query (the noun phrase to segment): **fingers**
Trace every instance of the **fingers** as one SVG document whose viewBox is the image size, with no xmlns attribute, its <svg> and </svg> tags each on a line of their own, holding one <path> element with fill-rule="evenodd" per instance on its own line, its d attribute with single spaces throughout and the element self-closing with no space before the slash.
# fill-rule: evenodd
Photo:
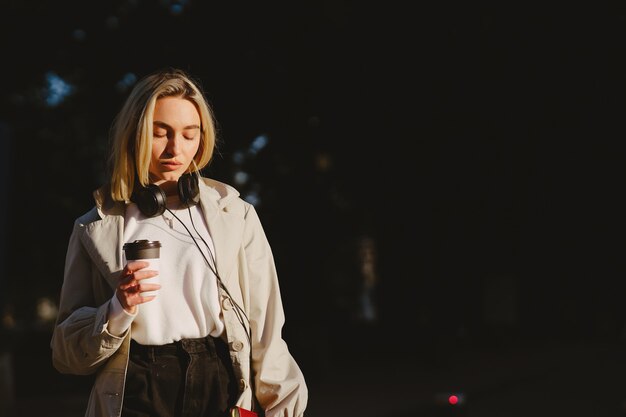
<svg viewBox="0 0 626 417">
<path fill-rule="evenodd" d="M 139 261 L 130 261 L 122 271 L 116 291 L 116 295 L 124 309 L 131 313 L 135 312 L 135 306 L 152 300 L 157 296 L 153 295 L 142 295 L 148 291 L 154 291 L 160 289 L 160 284 L 141 281 L 158 275 L 158 271 L 143 269 L 149 266 L 149 262 Z"/>
<path fill-rule="evenodd" d="M 140 271 L 131 272 L 129 271 L 125 273 L 123 271 L 118 288 L 125 290 L 131 287 L 139 286 L 139 281 L 157 276 L 159 272 L 151 270 L 138 270 Z"/>
<path fill-rule="evenodd" d="M 122 275 L 126 275 L 127 276 L 132 274 L 135 272 L 145 268 L 149 266 L 150 265 L 149 263 L 145 261 L 135 260 L 136 261 L 132 261 L 128 262 L 122 272 Z"/>
<path fill-rule="evenodd" d="M 131 294 L 139 293 L 140 294 L 144 292 L 155 291 L 161 288 L 161 284 L 151 283 L 138 283 L 134 284 L 118 285 L 119 290 L 125 291 Z"/>
</svg>

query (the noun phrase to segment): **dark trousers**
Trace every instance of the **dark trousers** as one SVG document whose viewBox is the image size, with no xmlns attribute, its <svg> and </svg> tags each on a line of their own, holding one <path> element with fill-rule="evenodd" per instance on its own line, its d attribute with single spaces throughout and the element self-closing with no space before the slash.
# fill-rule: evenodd
<svg viewBox="0 0 626 417">
<path fill-rule="evenodd" d="M 131 341 L 130 357 L 123 400 L 122 417 L 229 417 L 229 409 L 237 400 L 238 391 L 227 346 L 222 339 L 208 336 L 200 339 L 184 339 L 178 342 L 160 346 L 147 346 Z"/>
</svg>

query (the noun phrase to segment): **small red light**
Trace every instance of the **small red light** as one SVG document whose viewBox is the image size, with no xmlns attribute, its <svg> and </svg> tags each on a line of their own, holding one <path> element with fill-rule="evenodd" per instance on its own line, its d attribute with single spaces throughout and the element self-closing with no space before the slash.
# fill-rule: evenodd
<svg viewBox="0 0 626 417">
<path fill-rule="evenodd" d="M 448 399 L 449 404 L 454 405 L 458 403 L 458 397 L 455 395 L 450 395 Z"/>
</svg>

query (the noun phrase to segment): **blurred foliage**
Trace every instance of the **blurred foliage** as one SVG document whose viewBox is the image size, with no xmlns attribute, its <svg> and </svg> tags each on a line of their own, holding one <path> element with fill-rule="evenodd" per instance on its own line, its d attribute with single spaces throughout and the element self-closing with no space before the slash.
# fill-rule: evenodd
<svg viewBox="0 0 626 417">
<path fill-rule="evenodd" d="M 495 288 L 512 288 L 513 334 L 622 337 L 623 322 L 621 240 L 625 228 L 619 191 L 624 173 L 621 116 L 625 109 L 624 15 L 618 13 L 600 16 L 502 14 L 421 6 L 418 12 L 399 4 L 348 0 L 244 2 L 119 0 L 107 2 L 11 0 L 1 2 L 0 27 L 3 85 L 0 106 L 0 137 L 3 143 L 3 256 L 0 260 L 0 302 L 20 321 L 31 322 L 41 297 L 57 297 L 62 280 L 65 249 L 73 220 L 92 206 L 91 192 L 103 183 L 109 126 L 134 80 L 164 65 L 184 68 L 200 79 L 217 116 L 220 149 L 205 174 L 238 186 L 244 197 L 253 195 L 276 255 L 288 317 L 287 330 L 302 336 L 312 329 L 323 332 L 319 314 L 338 325 L 349 319 L 358 289 L 355 258 L 359 236 L 367 235 L 376 241 L 380 281 L 376 289 L 383 324 L 400 327 L 407 321 L 420 328 L 423 339 L 479 338 L 492 331 L 483 320 L 498 311 L 485 312 L 484 296 Z M 53 106 L 46 104 L 47 79 L 52 73 L 73 87 L 68 97 Z M 252 151 L 258 136 L 268 140 L 259 152 Z M 496 285 L 500 276 L 512 281 L 510 286 Z"/>
<path fill-rule="evenodd" d="M 353 202 L 378 174 L 368 173 L 377 134 L 374 124 L 364 125 L 361 119 L 370 106 L 358 97 L 375 100 L 375 91 L 368 91 L 368 74 L 381 64 L 368 58 L 377 38 L 363 19 L 375 11 L 349 2 L 256 3 L 128 0 L 90 3 L 71 1 L 53 3 L 41 1 L 4 2 L 1 29 L 6 84 L 1 103 L 2 140 L 10 150 L 5 192 L 7 196 L 6 251 L 3 261 L 2 300 L 19 324 L 34 322 L 38 300 L 45 296 L 55 300 L 60 290 L 66 246 L 73 220 L 92 207 L 92 192 L 105 181 L 104 172 L 108 149 L 108 128 L 134 80 L 151 71 L 166 66 L 182 67 L 198 78 L 215 110 L 219 131 L 218 154 L 205 174 L 236 185 L 245 197 L 252 192 L 277 255 L 277 264 L 284 273 L 285 305 L 298 318 L 310 316 L 309 305 L 291 299 L 324 292 L 325 258 L 363 225 L 370 222 L 375 206 L 369 203 L 363 214 Z M 51 104 L 49 78 L 52 74 L 68 86 L 68 95 Z M 254 154 L 250 152 L 254 139 L 264 134 L 268 145 Z M 247 183 L 234 183 L 237 172 L 246 172 Z M 247 155 L 243 160 L 234 159 L 237 154 Z"/>
</svg>

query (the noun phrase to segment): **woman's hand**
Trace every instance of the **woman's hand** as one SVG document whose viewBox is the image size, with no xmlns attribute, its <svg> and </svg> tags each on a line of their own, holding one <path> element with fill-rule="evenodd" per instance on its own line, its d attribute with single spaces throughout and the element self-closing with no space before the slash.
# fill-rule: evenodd
<svg viewBox="0 0 626 417">
<path fill-rule="evenodd" d="M 154 277 L 158 275 L 157 271 L 142 269 L 149 266 L 149 263 L 144 261 L 130 261 L 123 270 L 120 276 L 119 283 L 116 290 L 116 295 L 122 306 L 128 313 L 133 314 L 136 312 L 136 306 L 143 303 L 153 300 L 156 296 L 143 296 L 142 293 L 148 291 L 154 291 L 160 289 L 161 285 L 153 283 L 141 283 L 141 280 Z"/>
</svg>

